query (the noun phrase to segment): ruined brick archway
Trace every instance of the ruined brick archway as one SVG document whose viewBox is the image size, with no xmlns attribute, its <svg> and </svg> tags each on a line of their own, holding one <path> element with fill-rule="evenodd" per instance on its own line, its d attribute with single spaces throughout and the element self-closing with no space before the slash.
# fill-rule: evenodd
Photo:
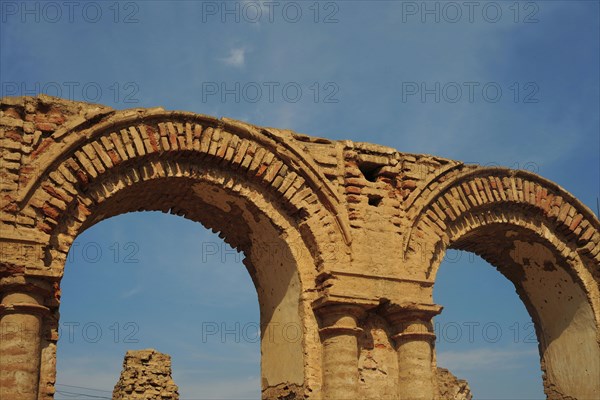
<svg viewBox="0 0 600 400">
<path fill-rule="evenodd" d="M 545 390 L 549 398 L 563 398 L 565 394 L 574 398 L 595 398 L 600 391 L 600 348 L 598 344 L 600 313 L 599 293 L 600 261 L 597 244 L 600 240 L 598 220 L 592 212 L 555 184 L 528 172 L 494 168 L 478 168 L 458 171 L 435 181 L 437 185 L 411 217 L 412 225 L 406 240 L 406 259 L 416 273 L 421 273 L 433 281 L 447 248 L 470 251 L 477 254 L 494 266 L 513 283 L 534 322 L 538 339 Z"/>
<path fill-rule="evenodd" d="M 19 187 L 12 195 L 8 208 L 18 209 L 22 217 L 17 229 L 6 228 L 14 243 L 26 237 L 37 251 L 37 260 L 28 260 L 24 277 L 7 277 L 7 285 L 16 284 L 35 286 L 31 290 L 41 292 L 47 287 L 47 296 L 55 297 L 55 304 L 46 304 L 43 293 L 30 299 L 48 308 L 42 329 L 45 336 L 56 337 L 58 304 L 56 292 L 70 246 L 83 230 L 104 219 L 127 212 L 146 210 L 157 210 L 183 216 L 218 232 L 228 244 L 245 254 L 245 262 L 257 289 L 261 313 L 262 339 L 262 380 L 266 398 L 285 390 L 301 395 L 305 381 L 310 381 L 316 354 L 304 354 L 302 341 L 286 341 L 279 330 L 270 327 L 294 324 L 308 337 L 318 335 L 314 314 L 310 311 L 317 294 L 310 294 L 324 258 L 334 247 L 319 248 L 326 242 L 347 244 L 347 235 L 336 211 L 339 200 L 308 160 L 303 159 L 292 145 L 284 141 L 285 135 L 276 130 L 262 131 L 241 123 L 185 113 L 146 110 L 119 112 L 98 110 L 51 133 L 29 155 L 30 164 L 20 170 Z M 40 396 L 51 391 L 55 373 L 53 365 L 41 363 Z M 55 358 L 55 340 L 43 341 L 39 345 L 42 358 Z M 39 383 L 31 381 L 29 391 Z M 95 118 L 103 120 L 90 123 Z"/>
<path fill-rule="evenodd" d="M 547 396 L 552 399 L 598 397 L 600 390 L 591 377 L 598 373 L 599 331 L 600 222 L 587 208 L 558 186 L 530 173 L 505 169 L 486 169 L 436 157 L 407 154 L 382 146 L 346 141 L 338 142 L 196 114 L 152 109 L 117 111 L 101 106 L 41 96 L 2 99 L 1 134 L 2 143 L 0 309 L 3 338 L 0 348 L 0 393 L 16 399 L 48 399 L 53 393 L 60 285 L 66 255 L 75 237 L 91 225 L 115 215 L 140 210 L 160 210 L 203 223 L 246 256 L 245 263 L 257 288 L 262 324 L 292 322 L 302 327 L 303 339 L 294 343 L 276 338 L 261 343 L 263 398 L 294 394 L 298 398 L 438 398 L 448 378 L 435 370 L 432 319 L 442 309 L 431 300 L 435 274 L 447 247 L 473 251 L 497 266 L 515 285 L 536 324 Z"/>
</svg>

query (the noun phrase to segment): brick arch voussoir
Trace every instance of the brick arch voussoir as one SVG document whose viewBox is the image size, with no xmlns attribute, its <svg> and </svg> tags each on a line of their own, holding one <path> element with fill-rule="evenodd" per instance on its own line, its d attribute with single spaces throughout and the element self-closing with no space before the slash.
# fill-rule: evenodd
<svg viewBox="0 0 600 400">
<path fill-rule="evenodd" d="M 507 235 L 509 231 L 519 230 L 530 233 L 534 233 L 537 237 L 537 242 L 552 250 L 575 282 L 582 288 L 591 304 L 597 324 L 600 328 L 600 305 L 596 299 L 600 299 L 600 289 L 598 285 L 598 279 L 583 260 L 574 242 L 570 242 L 564 234 L 554 229 L 546 219 L 540 219 L 532 218 L 531 210 L 519 210 L 508 204 L 497 205 L 492 209 L 485 209 L 463 215 L 454 223 L 450 225 L 445 238 L 444 248 L 452 247 L 472 252 L 480 256 L 495 267 L 502 267 L 502 263 L 495 258 L 499 255 L 496 250 L 472 240 L 466 247 L 461 241 L 481 228 L 492 227 L 496 230 L 504 230 Z M 443 253 L 435 255 L 435 261 L 430 264 L 429 277 L 435 279 Z M 524 301 L 531 315 L 534 310 Z"/>
<path fill-rule="evenodd" d="M 559 251 L 569 248 L 574 250 L 583 261 L 594 281 L 600 281 L 600 223 L 592 211 L 565 190 L 556 184 L 527 171 L 520 171 L 501 168 L 478 168 L 465 171 L 459 171 L 452 176 L 444 178 L 444 183 L 423 202 L 421 208 L 415 213 L 405 241 L 404 255 L 409 264 L 413 257 L 414 264 L 423 265 L 425 278 L 431 279 L 435 276 L 444 253 L 456 235 L 456 229 L 464 229 L 464 225 L 471 225 L 470 229 L 485 224 L 488 219 L 498 219 L 505 222 L 511 220 L 526 219 L 532 222 L 543 222 L 559 235 L 563 241 L 557 245 Z M 536 233 L 543 237 L 544 231 L 538 228 Z"/>
<path fill-rule="evenodd" d="M 517 215 L 526 210 L 529 218 L 537 218 L 546 222 L 564 237 L 568 245 L 575 248 L 582 258 L 586 259 L 593 268 L 592 272 L 597 280 L 600 276 L 600 222 L 593 212 L 568 192 L 556 184 L 528 171 L 513 170 L 501 168 L 479 168 L 456 172 L 452 177 L 446 177 L 444 183 L 426 199 L 421 203 L 422 207 L 415 214 L 405 240 L 405 259 L 416 253 L 418 248 L 423 247 L 417 242 L 430 242 L 434 248 L 437 241 L 448 241 L 450 227 L 465 214 L 473 215 L 480 211 L 488 211 L 493 214 L 495 207 L 506 207 Z M 478 221 L 474 220 L 470 222 L 477 225 Z"/>
<path fill-rule="evenodd" d="M 434 280 L 447 249 L 470 233 L 482 227 L 497 224 L 522 228 L 532 233 L 548 246 L 553 248 L 568 264 L 569 272 L 584 291 L 591 303 L 598 323 L 600 323 L 600 308 L 595 304 L 600 297 L 600 223 L 593 213 L 569 193 L 556 184 L 529 172 L 497 168 L 480 168 L 457 173 L 430 195 L 414 218 L 406 243 L 405 260 L 416 269 L 414 273 L 428 280 Z"/>
<path fill-rule="evenodd" d="M 178 197 L 190 195 L 192 185 L 201 184 L 207 188 L 219 188 L 232 197 L 243 199 L 251 208 L 255 216 L 260 213 L 268 217 L 277 229 L 285 230 L 280 220 L 285 214 L 271 203 L 271 207 L 265 204 L 269 199 L 256 197 L 257 185 L 242 176 L 230 174 L 216 169 L 207 170 L 205 166 L 187 159 L 168 160 L 154 159 L 145 159 L 139 166 L 124 166 L 119 174 L 109 174 L 91 184 L 86 192 L 81 194 L 70 204 L 59 224 L 50 236 L 48 253 L 51 267 L 61 273 L 70 247 L 78 234 L 94 224 L 122 212 L 120 204 L 112 200 L 122 193 L 132 193 L 127 190 L 153 181 L 166 182 L 180 181 L 179 186 L 185 186 L 189 188 L 186 193 L 177 194 Z M 230 237 L 232 224 L 238 224 L 235 219 L 228 223 L 226 227 L 213 220 L 199 219 L 203 224 L 221 237 L 227 243 L 239 251 L 246 252 L 248 248 L 236 238 Z M 158 206 L 142 201 L 130 211 L 153 210 L 177 215 L 196 220 L 193 210 L 187 210 L 175 204 Z M 303 237 L 312 244 L 315 237 Z M 136 192 L 133 196 L 139 195 L 144 190 Z M 106 205 L 112 205 L 107 210 Z"/>
<path fill-rule="evenodd" d="M 56 139 L 56 150 L 50 151 L 39 160 L 40 177 L 29 182 L 19 193 L 21 213 L 35 219 L 35 228 L 44 234 L 53 235 L 67 212 L 84 212 L 86 198 L 83 194 L 93 183 L 114 173 L 122 165 L 133 165 L 142 158 L 166 161 L 193 159 L 196 164 L 219 169 L 244 178 L 278 200 L 289 215 L 299 214 L 310 221 L 307 229 L 318 238 L 316 244 L 326 238 L 328 242 L 350 244 L 350 238 L 337 195 L 315 165 L 292 143 L 292 139 L 275 130 L 264 129 L 236 121 L 183 112 L 167 112 L 161 109 L 146 109 L 117 112 L 88 127 L 82 126 L 67 133 L 59 132 Z M 71 207 L 74 202 L 80 202 L 83 206 Z M 155 167 L 160 168 L 160 162 Z"/>
</svg>

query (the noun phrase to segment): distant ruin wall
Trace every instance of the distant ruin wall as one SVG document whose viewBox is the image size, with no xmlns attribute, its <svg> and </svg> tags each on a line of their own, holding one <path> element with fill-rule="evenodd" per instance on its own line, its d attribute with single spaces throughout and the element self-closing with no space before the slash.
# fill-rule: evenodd
<svg viewBox="0 0 600 400">
<path fill-rule="evenodd" d="M 456 377 L 447 369 L 441 368 L 437 368 L 437 378 L 439 398 L 441 399 L 462 400 L 472 400 L 473 396 L 467 381 Z"/>
<path fill-rule="evenodd" d="M 120 378 L 115 387 L 113 393 L 113 400 L 179 400 L 178 388 L 172 379 L 171 374 L 171 357 L 152 349 L 146 349 L 144 350 L 131 350 L 126 353 Z"/>
</svg>

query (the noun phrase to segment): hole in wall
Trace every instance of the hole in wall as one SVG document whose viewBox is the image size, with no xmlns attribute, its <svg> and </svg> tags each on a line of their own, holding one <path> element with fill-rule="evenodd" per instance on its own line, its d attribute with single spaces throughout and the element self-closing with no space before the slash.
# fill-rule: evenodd
<svg viewBox="0 0 600 400">
<path fill-rule="evenodd" d="M 378 174 L 382 166 L 382 165 L 370 162 L 359 162 L 358 166 L 365 179 L 371 182 L 376 182 Z"/>
<path fill-rule="evenodd" d="M 375 206 L 375 207 L 379 206 L 383 198 L 381 197 L 383 196 L 375 195 L 369 195 L 368 198 L 368 204 L 371 206 Z"/>
</svg>

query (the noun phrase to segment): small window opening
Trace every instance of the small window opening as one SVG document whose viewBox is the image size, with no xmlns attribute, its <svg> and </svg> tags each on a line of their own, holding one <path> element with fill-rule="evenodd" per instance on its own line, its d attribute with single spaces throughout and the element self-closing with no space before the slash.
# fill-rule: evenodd
<svg viewBox="0 0 600 400">
<path fill-rule="evenodd" d="M 369 195 L 368 198 L 368 204 L 375 207 L 379 206 L 382 200 L 382 196 L 376 195 Z"/>
<path fill-rule="evenodd" d="M 358 166 L 361 172 L 365 178 L 366 179 L 371 182 L 376 182 L 377 177 L 379 172 L 381 168 L 381 165 L 369 162 L 361 162 Z"/>
</svg>

